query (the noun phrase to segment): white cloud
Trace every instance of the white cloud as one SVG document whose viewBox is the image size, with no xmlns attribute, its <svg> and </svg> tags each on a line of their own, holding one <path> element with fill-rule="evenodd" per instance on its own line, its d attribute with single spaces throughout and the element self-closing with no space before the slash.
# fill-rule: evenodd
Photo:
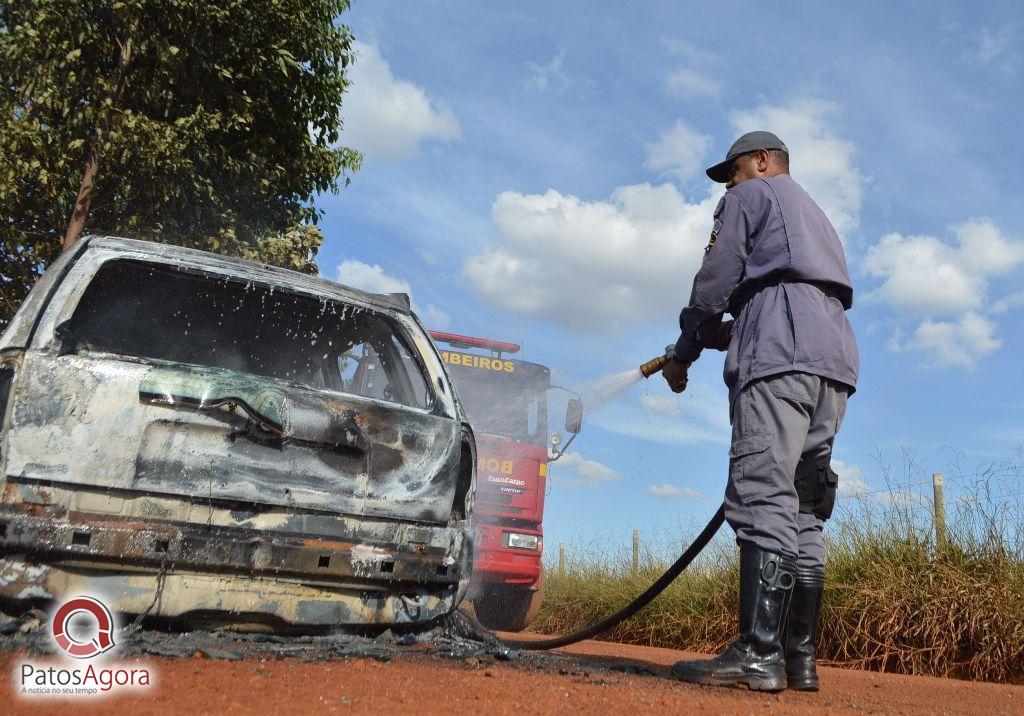
<svg viewBox="0 0 1024 716">
<path fill-rule="evenodd" d="M 830 460 L 831 465 L 834 471 L 842 477 L 848 476 L 852 478 L 863 479 L 863 472 L 859 465 L 848 463 L 832 456 Z"/>
<path fill-rule="evenodd" d="M 555 323 L 577 331 L 605 331 L 619 329 L 640 320 L 666 320 L 686 302 L 687 283 L 697 270 L 706 244 L 717 196 L 710 196 L 698 203 L 689 203 L 675 186 L 642 184 L 618 188 L 607 200 L 590 202 L 550 189 L 544 194 L 525 195 L 509 191 L 501 193 L 492 204 L 492 215 L 502 243 L 466 260 L 462 271 L 471 286 L 493 306 L 514 313 Z"/>
<path fill-rule="evenodd" d="M 454 113 L 443 103 L 430 97 L 424 89 L 408 81 L 396 78 L 376 46 L 357 41 L 356 46 L 357 58 L 350 71 L 351 85 L 343 100 L 342 109 L 344 124 L 341 142 L 362 152 L 370 159 L 399 160 L 415 157 L 423 141 L 449 141 L 461 137 L 460 125 Z"/>
<path fill-rule="evenodd" d="M 839 114 L 839 105 L 811 98 L 806 98 L 782 105 L 763 105 L 752 110 L 734 111 L 728 116 L 739 133 L 758 130 L 771 131 L 780 137 L 790 150 L 791 174 L 819 204 L 841 236 L 847 234 L 858 227 L 862 192 L 863 177 L 854 164 L 856 148 L 853 142 L 838 137 L 832 129 Z"/>
<path fill-rule="evenodd" d="M 567 53 L 564 48 L 559 50 L 549 62 L 542 64 L 532 62 L 526 63 L 532 74 L 527 81 L 527 87 L 543 91 L 549 89 L 560 91 L 570 86 L 570 79 L 562 68 Z"/>
<path fill-rule="evenodd" d="M 696 99 L 717 97 L 723 88 L 720 80 L 716 79 L 708 73 L 702 72 L 690 67 L 683 67 L 669 73 L 665 80 L 666 89 L 671 96 L 680 99 Z"/>
<path fill-rule="evenodd" d="M 969 272 L 957 261 L 960 251 L 931 236 L 902 236 L 896 232 L 882 237 L 880 241 L 869 249 L 863 261 L 863 267 L 870 276 L 884 279 L 883 285 L 869 293 L 869 300 L 885 302 L 899 313 L 912 316 L 947 315 L 979 307 L 983 300 L 984 277 Z"/>
<path fill-rule="evenodd" d="M 371 265 L 355 260 L 344 260 L 337 268 L 337 282 L 372 293 L 405 293 L 411 295 L 412 291 L 408 282 L 386 273 L 378 264 Z"/>
<path fill-rule="evenodd" d="M 871 493 L 871 488 L 864 479 L 863 473 L 859 465 L 846 463 L 832 456 L 831 463 L 832 468 L 839 476 L 839 493 L 844 496 L 865 497 Z"/>
<path fill-rule="evenodd" d="M 543 194 L 500 193 L 492 203 L 492 216 L 498 232 L 497 243 L 464 261 L 463 274 L 469 285 L 493 307 L 575 330 L 607 333 L 639 323 L 669 322 L 688 297 L 690 282 L 701 262 L 721 187 L 708 184 L 708 195 L 688 199 L 671 183 L 654 186 L 646 183 L 619 187 L 608 198 L 590 201 L 551 188 Z M 841 229 L 856 225 L 860 196 L 860 176 L 852 166 L 853 145 L 837 138 L 826 127 L 831 121 L 832 106 L 809 100 L 785 107 L 763 107 L 733 116 L 737 124 L 763 121 L 782 132 L 789 131 L 794 153 L 805 152 L 804 160 L 793 162 L 796 169 L 806 165 L 807 189 L 835 207 L 831 216 Z M 696 152 L 684 157 L 681 148 L 693 148 L 687 142 L 663 141 L 651 146 L 664 146 L 664 154 L 648 156 L 649 166 L 692 165 Z M 663 140 L 677 139 L 689 131 L 680 122 Z"/>
<path fill-rule="evenodd" d="M 380 265 L 371 265 L 355 260 L 345 259 L 339 265 L 336 272 L 336 280 L 345 285 L 372 293 L 404 293 L 410 296 L 413 310 L 426 322 L 429 328 L 443 329 L 449 325 L 449 317 L 445 312 L 431 304 L 421 308 L 412 297 L 411 285 L 405 280 L 385 272 Z"/>
<path fill-rule="evenodd" d="M 729 445 L 729 433 L 696 421 L 672 421 L 663 419 L 651 420 L 643 420 L 641 415 L 634 419 L 620 413 L 603 415 L 593 420 L 593 424 L 611 432 L 651 442 L 678 445 L 691 445 L 706 444 Z"/>
<path fill-rule="evenodd" d="M 995 302 L 991 308 L 991 312 L 995 314 L 1005 314 L 1013 309 L 1024 305 L 1024 291 L 1019 291 L 1010 294 Z"/>
<path fill-rule="evenodd" d="M 846 477 L 840 474 L 839 488 L 839 492 L 841 496 L 862 497 L 866 497 L 871 494 L 871 490 L 868 484 L 860 478 L 854 477 Z"/>
<path fill-rule="evenodd" d="M 995 336 L 997 325 L 981 313 L 988 309 L 997 315 L 1024 301 L 1022 295 L 1015 293 L 989 304 L 991 280 L 1024 264 L 1024 243 L 1009 240 L 989 219 L 974 219 L 952 227 L 952 239 L 947 241 L 928 235 L 906 236 L 896 233 L 886 235 L 866 252 L 862 266 L 868 275 L 882 280 L 881 285 L 868 294 L 868 300 L 889 306 L 899 319 L 920 321 L 908 334 L 898 328 L 888 345 L 894 351 L 920 351 L 927 364 L 937 366 L 974 366 L 978 359 L 997 350 L 1002 342 Z"/>
<path fill-rule="evenodd" d="M 993 223 L 986 219 L 974 219 L 953 227 L 953 241 L 943 241 L 930 235 L 906 236 L 896 233 L 888 234 L 868 250 L 862 265 L 869 275 L 883 280 L 882 286 L 870 293 L 869 299 L 886 303 L 901 315 L 913 317 L 954 316 L 970 310 L 977 310 L 986 306 L 989 279 L 1013 269 L 1024 261 L 1024 244 L 1007 239 Z"/>
<path fill-rule="evenodd" d="M 437 266 L 440 262 L 440 258 L 437 252 L 422 246 L 417 246 L 415 250 L 418 256 L 429 266 Z"/>
<path fill-rule="evenodd" d="M 586 459 L 581 454 L 574 452 L 565 453 L 555 464 L 556 475 L 563 480 L 562 486 L 567 489 L 574 489 L 580 487 L 589 487 L 620 479 L 622 474 L 596 461 Z M 560 473 L 568 473 L 568 479 L 562 478 Z"/>
<path fill-rule="evenodd" d="M 890 508 L 901 510 L 911 510 L 915 508 L 927 508 L 931 507 L 932 503 L 929 499 L 922 495 L 908 490 L 893 490 L 873 493 L 872 497 L 878 503 Z"/>
<path fill-rule="evenodd" d="M 687 42 L 670 38 L 663 41 L 669 53 L 681 59 L 681 65 L 667 74 L 665 78 L 665 88 L 669 96 L 682 100 L 716 99 L 721 93 L 723 88 L 721 68 L 723 64 L 722 59 L 716 54 L 699 48 Z"/>
<path fill-rule="evenodd" d="M 428 304 L 422 313 L 418 311 L 429 329 L 444 329 L 450 326 L 450 318 L 448 314 L 442 310 L 431 304 Z"/>
<path fill-rule="evenodd" d="M 715 371 L 692 375 L 686 392 L 681 395 L 670 394 L 659 375 L 651 377 L 650 393 L 644 394 L 637 400 L 631 396 L 615 402 L 612 409 L 605 410 L 589 418 L 591 423 L 608 431 L 639 439 L 658 443 L 691 445 L 706 444 L 727 445 L 730 439 L 730 429 L 727 395 Z"/>
<path fill-rule="evenodd" d="M 683 178 L 699 174 L 703 168 L 702 164 L 712 138 L 691 128 L 683 120 L 678 120 L 672 127 L 662 133 L 657 142 L 646 144 L 647 158 L 644 166 L 655 171 L 671 173 Z"/>
<path fill-rule="evenodd" d="M 661 43 L 670 55 L 681 58 L 689 65 L 707 67 L 721 64 L 721 59 L 717 54 L 690 42 L 676 37 L 661 37 Z"/>
<path fill-rule="evenodd" d="M 640 405 L 647 413 L 649 418 L 664 417 L 683 417 L 688 420 L 695 420 L 728 434 L 730 427 L 728 411 L 728 400 L 716 371 L 695 375 L 696 370 L 692 370 L 688 387 L 685 393 L 680 395 L 669 392 L 660 375 L 651 377 L 648 387 L 651 392 L 643 394 L 640 398 Z"/>
<path fill-rule="evenodd" d="M 1020 62 L 1020 44 L 1017 32 L 1013 26 L 1006 25 L 998 28 L 983 27 L 979 30 L 968 35 L 965 39 L 968 46 L 961 57 L 970 63 L 983 68 L 992 68 L 1009 75 L 1015 74 Z"/>
<path fill-rule="evenodd" d="M 939 367 L 974 367 L 979 359 L 995 351 L 1002 345 L 1002 341 L 995 337 L 995 324 L 977 313 L 968 312 L 956 321 L 939 321 L 925 320 L 905 339 L 898 333 L 888 346 L 897 352 L 911 350 L 921 352 L 927 364 Z"/>
<path fill-rule="evenodd" d="M 661 484 L 654 484 L 649 486 L 648 491 L 652 496 L 664 499 L 671 499 L 683 497 L 688 498 L 700 498 L 702 494 L 692 489 L 666 483 Z"/>
<path fill-rule="evenodd" d="M 663 395 L 645 394 L 640 397 L 641 405 L 647 410 L 655 414 L 670 417 L 675 417 L 681 414 L 681 410 L 678 402 L 674 395 Z"/>
<path fill-rule="evenodd" d="M 834 457 L 831 461 L 832 467 L 839 476 L 839 493 L 841 498 L 858 500 L 863 504 L 875 504 L 887 509 L 895 509 L 904 510 L 922 507 L 930 507 L 930 501 L 924 496 L 903 488 L 874 490 L 866 480 L 863 472 L 859 465 L 846 463 Z"/>
</svg>

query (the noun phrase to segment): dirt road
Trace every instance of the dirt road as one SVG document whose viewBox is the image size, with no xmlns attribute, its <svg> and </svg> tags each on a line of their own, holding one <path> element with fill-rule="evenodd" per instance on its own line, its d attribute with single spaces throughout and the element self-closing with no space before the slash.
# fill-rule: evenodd
<svg viewBox="0 0 1024 716">
<path fill-rule="evenodd" d="M 927 714 L 1024 714 L 1024 687 L 830 669 L 822 669 L 823 692 L 812 694 L 785 692 L 773 696 L 729 689 L 696 687 L 670 679 L 667 667 L 684 655 L 678 651 L 587 641 L 546 658 L 497 661 L 490 657 L 455 659 L 428 655 L 417 646 L 387 662 L 364 658 L 345 658 L 316 663 L 293 658 L 225 660 L 200 657 L 172 659 L 151 656 L 142 661 L 156 671 L 157 686 L 144 696 L 120 696 L 76 703 L 35 699 L 28 701 L 15 692 L 12 671 L 24 653 L 0 653 L 0 665 L 9 678 L 0 679 L 0 703 L 6 711 L 29 714 L 106 713 L 311 713 L 315 712 L 449 714 L 457 713 L 518 714 L 565 712 L 602 713 L 661 713 L 698 712 L 745 714 L 766 710 L 780 714 L 821 712 Z"/>
</svg>

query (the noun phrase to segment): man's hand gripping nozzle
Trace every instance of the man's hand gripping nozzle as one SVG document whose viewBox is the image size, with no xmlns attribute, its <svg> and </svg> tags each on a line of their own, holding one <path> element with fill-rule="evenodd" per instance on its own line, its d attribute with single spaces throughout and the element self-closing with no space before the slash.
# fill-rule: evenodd
<svg viewBox="0 0 1024 716">
<path fill-rule="evenodd" d="M 640 366 L 640 372 L 643 377 L 648 378 L 657 373 L 661 372 L 669 386 L 675 393 L 682 393 L 686 388 L 688 380 L 688 372 L 689 364 L 684 364 L 674 360 L 675 354 L 675 347 L 671 345 L 666 348 L 665 354 L 650 360 Z"/>
</svg>

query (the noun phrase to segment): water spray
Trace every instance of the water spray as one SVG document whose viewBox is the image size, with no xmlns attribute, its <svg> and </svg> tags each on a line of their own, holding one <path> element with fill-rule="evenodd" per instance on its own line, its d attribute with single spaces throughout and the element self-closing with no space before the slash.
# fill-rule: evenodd
<svg viewBox="0 0 1024 716">
<path fill-rule="evenodd" d="M 592 414 L 598 411 L 611 401 L 621 395 L 627 390 L 643 379 L 659 373 L 667 365 L 674 355 L 674 346 L 668 346 L 665 353 L 644 363 L 640 367 L 607 375 L 589 382 L 579 387 L 579 392 L 588 414 Z"/>
</svg>

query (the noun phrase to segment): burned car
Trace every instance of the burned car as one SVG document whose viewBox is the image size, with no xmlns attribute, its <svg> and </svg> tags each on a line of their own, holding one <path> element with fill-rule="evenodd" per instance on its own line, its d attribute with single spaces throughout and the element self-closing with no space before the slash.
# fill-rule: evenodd
<svg viewBox="0 0 1024 716">
<path fill-rule="evenodd" d="M 475 440 L 443 363 L 404 295 L 374 295 L 304 274 L 183 248 L 117 238 L 89 237 L 61 256 L 40 280 L 0 340 L 0 393 L 2 492 L 0 499 L 0 600 L 14 608 L 89 593 L 123 614 L 306 627 L 424 622 L 455 609 L 467 589 L 472 566 L 471 516 L 476 460 Z"/>
</svg>

